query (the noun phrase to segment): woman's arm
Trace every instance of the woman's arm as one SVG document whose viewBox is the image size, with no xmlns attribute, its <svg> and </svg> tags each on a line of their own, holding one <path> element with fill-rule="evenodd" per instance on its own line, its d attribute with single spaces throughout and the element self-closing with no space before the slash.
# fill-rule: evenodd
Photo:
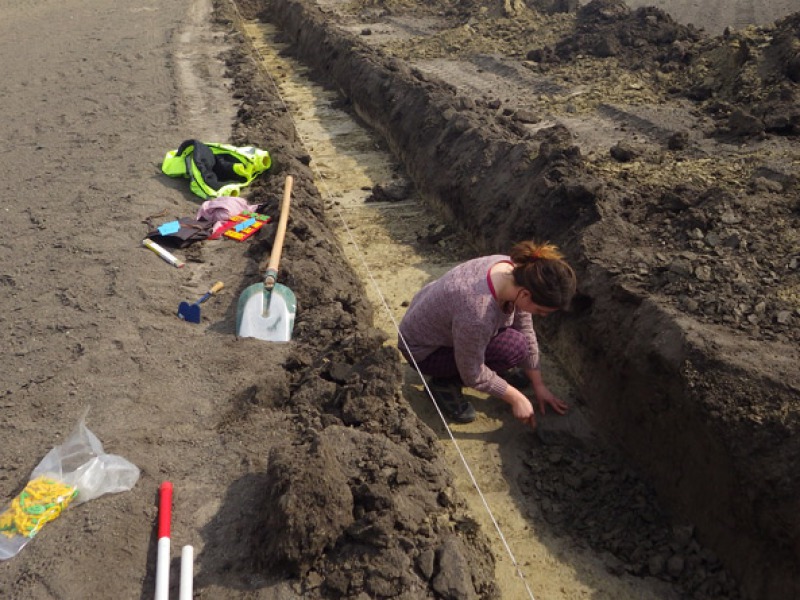
<svg viewBox="0 0 800 600">
<path fill-rule="evenodd" d="M 524 368 L 536 369 L 539 367 L 540 355 L 537 336 L 533 326 L 532 315 L 523 311 L 516 311 L 512 326 L 524 334 L 528 342 L 529 354 L 527 366 L 523 365 Z"/>
</svg>

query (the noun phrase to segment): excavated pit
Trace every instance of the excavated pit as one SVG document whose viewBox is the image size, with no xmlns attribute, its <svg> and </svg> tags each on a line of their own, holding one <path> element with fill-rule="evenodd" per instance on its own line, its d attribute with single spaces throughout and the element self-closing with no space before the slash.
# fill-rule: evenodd
<svg viewBox="0 0 800 600">
<path fill-rule="evenodd" d="M 562 247 L 578 270 L 581 293 L 574 312 L 548 322 L 543 334 L 572 376 L 594 424 L 628 453 L 652 482 L 675 517 L 696 524 L 699 539 L 718 554 L 749 595 L 756 598 L 794 597 L 800 594 L 798 571 L 800 480 L 794 467 L 800 457 L 798 430 L 798 356 L 792 333 L 758 337 L 701 319 L 636 282 L 620 274 L 638 267 L 629 250 L 659 243 L 646 241 L 635 223 L 620 217 L 629 204 L 664 205 L 663 187 L 630 184 L 628 191 L 609 184 L 602 171 L 589 165 L 578 134 L 562 123 L 529 131 L 491 105 L 477 103 L 460 89 L 363 43 L 313 3 L 290 1 L 240 3 L 244 13 L 274 22 L 282 30 L 294 53 L 314 70 L 316 77 L 337 87 L 362 119 L 382 135 L 423 195 L 483 251 L 504 251 L 513 240 L 533 237 L 550 239 Z M 694 186 L 691 196 L 720 194 L 711 184 Z M 680 128 L 655 127 L 656 134 L 672 139 Z M 781 188 L 790 197 L 797 187 L 789 174 Z M 782 131 L 792 135 L 791 117 Z M 789 240 L 788 252 L 796 252 L 796 242 Z"/>
</svg>

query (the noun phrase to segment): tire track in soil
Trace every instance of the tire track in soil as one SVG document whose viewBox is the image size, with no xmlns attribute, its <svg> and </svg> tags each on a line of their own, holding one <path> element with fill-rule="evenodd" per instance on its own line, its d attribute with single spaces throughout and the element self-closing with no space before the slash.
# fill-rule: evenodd
<svg viewBox="0 0 800 600">
<path fill-rule="evenodd" d="M 396 325 L 413 293 L 426 282 L 438 276 L 457 263 L 476 253 L 446 229 L 412 189 L 398 202 L 369 202 L 372 190 L 406 185 L 401 167 L 383 147 L 382 141 L 363 128 L 340 105 L 338 93 L 310 82 L 307 68 L 282 55 L 273 25 L 253 22 L 244 24 L 244 32 L 289 109 L 299 135 L 311 158 L 318 186 L 347 257 L 364 282 L 375 311 L 375 325 L 387 333 L 390 344 L 396 339 Z M 604 558 L 566 537 L 558 537 L 542 519 L 532 520 L 534 510 L 518 484 L 526 469 L 524 461 L 538 442 L 535 434 L 516 423 L 504 403 L 473 394 L 479 417 L 472 425 L 452 425 L 451 430 L 533 595 L 538 598 L 672 598 L 675 594 L 661 581 L 609 574 Z M 422 421 L 436 432 L 452 468 L 459 491 L 467 500 L 474 516 L 491 538 L 497 563 L 496 576 L 504 598 L 522 598 L 528 595 L 518 572 L 437 413 L 414 370 L 406 366 L 403 393 Z M 582 437 L 592 435 L 577 409 L 570 418 L 557 421 L 542 417 L 540 430 Z M 546 356 L 542 359 L 550 388 L 567 400 L 575 397 L 566 378 Z"/>
</svg>

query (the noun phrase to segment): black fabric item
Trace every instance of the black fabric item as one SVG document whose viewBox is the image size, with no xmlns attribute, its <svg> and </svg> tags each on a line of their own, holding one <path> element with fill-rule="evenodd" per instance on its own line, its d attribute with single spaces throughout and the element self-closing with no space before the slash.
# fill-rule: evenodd
<svg viewBox="0 0 800 600">
<path fill-rule="evenodd" d="M 194 140 L 194 148 L 191 156 L 194 163 L 200 172 L 203 180 L 208 187 L 217 190 L 224 185 L 218 178 L 214 170 L 216 160 L 215 156 L 208 146 L 198 141 Z"/>
<path fill-rule="evenodd" d="M 242 183 L 247 181 L 246 177 L 236 174 L 233 167 L 240 162 L 234 157 L 226 153 L 216 154 L 205 144 L 197 140 L 185 140 L 177 150 L 176 154 L 180 156 L 189 149 L 186 159 L 186 174 L 192 174 L 191 163 L 193 162 L 201 174 L 203 180 L 208 187 L 218 190 L 227 183 L 232 182 Z"/>
<path fill-rule="evenodd" d="M 176 233 L 167 235 L 162 235 L 157 228 L 153 229 L 146 236 L 161 245 L 177 248 L 183 248 L 188 246 L 195 242 L 205 240 L 212 233 L 213 222 L 209 221 L 199 220 L 189 217 L 183 217 L 178 220 L 180 224 L 180 229 Z"/>
<path fill-rule="evenodd" d="M 247 181 L 247 178 L 237 174 L 233 169 L 233 165 L 240 164 L 240 161 L 230 155 L 224 154 L 214 154 L 215 161 L 213 167 L 213 171 L 219 180 L 223 182 L 238 182 L 242 183 Z"/>
</svg>

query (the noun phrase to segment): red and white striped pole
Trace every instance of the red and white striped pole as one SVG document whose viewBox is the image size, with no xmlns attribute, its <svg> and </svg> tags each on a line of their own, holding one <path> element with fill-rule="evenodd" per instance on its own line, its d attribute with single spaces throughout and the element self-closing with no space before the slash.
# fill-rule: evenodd
<svg viewBox="0 0 800 600">
<path fill-rule="evenodd" d="M 170 544 L 170 537 L 172 502 L 173 487 L 171 482 L 165 481 L 160 485 L 159 498 L 158 534 L 155 600 L 168 600 L 169 588 Z"/>
</svg>

